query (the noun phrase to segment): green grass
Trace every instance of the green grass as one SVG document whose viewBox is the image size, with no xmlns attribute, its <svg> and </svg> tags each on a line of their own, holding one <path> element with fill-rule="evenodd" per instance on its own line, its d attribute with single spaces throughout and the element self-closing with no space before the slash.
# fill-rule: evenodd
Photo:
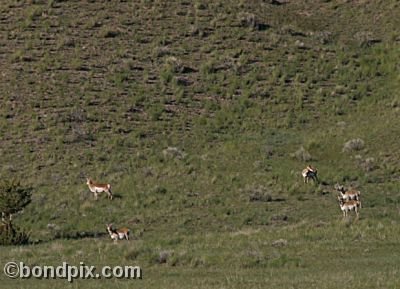
<svg viewBox="0 0 400 289">
<path fill-rule="evenodd" d="M 6 40 L 0 49 L 2 105 L 0 109 L 1 178 L 16 178 L 34 188 L 32 203 L 15 220 L 17 225 L 31 232 L 32 246 L 1 248 L 1 264 L 14 260 L 33 265 L 61 265 L 63 261 L 76 265 L 81 261 L 93 266 L 140 265 L 143 270 L 143 280 L 75 280 L 71 285 L 65 280 L 11 280 L 0 274 L 0 281 L 8 288 L 92 287 L 145 288 L 398 288 L 397 243 L 400 194 L 397 137 L 399 133 L 399 32 L 398 1 L 319 1 L 307 4 L 297 0 L 283 5 L 271 5 L 268 1 L 133 1 L 112 3 L 61 1 L 1 2 L 0 28 Z M 342 220 L 333 188 L 336 182 L 361 189 L 363 206 L 360 219 Z M 85 176 L 112 184 L 116 197 L 111 203 L 102 195 L 96 202 L 85 184 Z M 114 244 L 106 234 L 106 223 L 132 228 L 133 240 Z M 321 183 L 304 185 L 300 173 L 308 162 L 318 168 Z M 343 150 L 346 142 L 358 138 L 363 139 L 364 147 L 359 150 Z"/>
</svg>

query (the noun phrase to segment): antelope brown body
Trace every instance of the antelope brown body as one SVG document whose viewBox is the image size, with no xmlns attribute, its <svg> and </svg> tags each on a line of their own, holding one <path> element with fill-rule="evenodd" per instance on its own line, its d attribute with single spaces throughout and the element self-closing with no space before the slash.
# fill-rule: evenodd
<svg viewBox="0 0 400 289">
<path fill-rule="evenodd" d="M 304 170 L 303 168 L 302 174 L 304 181 L 304 183 L 308 183 L 309 180 L 313 180 L 314 182 L 318 182 L 317 169 L 313 167 L 310 165 L 308 165 Z"/>
<path fill-rule="evenodd" d="M 110 235 L 111 239 L 115 241 L 116 242 L 117 240 L 124 239 L 129 240 L 129 235 L 130 231 L 128 228 L 124 227 L 118 229 L 114 229 L 112 226 L 112 224 L 107 224 L 107 230 Z"/>
<path fill-rule="evenodd" d="M 341 198 L 338 195 L 339 205 L 343 213 L 343 218 L 347 217 L 349 211 L 355 211 L 358 219 L 359 215 L 359 208 L 361 207 L 361 203 L 357 200 L 352 200 L 346 201 Z"/>
<path fill-rule="evenodd" d="M 113 199 L 113 195 L 111 191 L 111 185 L 109 184 L 104 184 L 96 183 L 89 178 L 87 178 L 87 184 L 90 190 L 90 191 L 94 193 L 95 199 L 98 199 L 98 194 L 104 192 L 106 192 L 108 196 L 108 198 L 112 200 Z"/>
<path fill-rule="evenodd" d="M 335 189 L 339 192 L 340 196 L 340 198 L 344 200 L 345 201 L 355 200 L 359 202 L 361 208 L 361 199 L 360 201 L 361 192 L 357 190 L 351 189 L 353 190 L 346 190 L 343 185 L 336 184 L 335 187 Z"/>
</svg>

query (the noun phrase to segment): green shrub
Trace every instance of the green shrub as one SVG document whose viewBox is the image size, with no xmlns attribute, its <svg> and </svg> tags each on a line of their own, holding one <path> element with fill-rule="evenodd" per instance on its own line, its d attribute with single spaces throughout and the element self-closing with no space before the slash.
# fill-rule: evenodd
<svg viewBox="0 0 400 289">
<path fill-rule="evenodd" d="M 25 188 L 21 187 L 20 183 L 15 181 L 4 181 L 0 186 L 0 210 L 5 217 L 9 217 L 14 214 L 20 211 L 31 202 L 31 188 Z"/>
<path fill-rule="evenodd" d="M 12 215 L 19 212 L 25 208 L 31 201 L 31 189 L 22 187 L 19 182 L 13 181 L 4 181 L 0 186 L 0 210 L 2 213 L 2 223 L 0 229 L 0 245 L 13 245 L 26 244 L 29 240 L 29 236 L 23 231 L 12 225 Z"/>
</svg>

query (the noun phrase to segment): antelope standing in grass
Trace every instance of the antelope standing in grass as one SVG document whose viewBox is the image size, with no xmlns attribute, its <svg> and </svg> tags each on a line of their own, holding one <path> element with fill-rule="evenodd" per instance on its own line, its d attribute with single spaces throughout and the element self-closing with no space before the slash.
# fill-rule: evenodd
<svg viewBox="0 0 400 289">
<path fill-rule="evenodd" d="M 351 211 L 355 211 L 357 218 L 359 217 L 359 208 L 361 207 L 361 203 L 360 202 L 356 200 L 352 200 L 346 201 L 342 198 L 339 196 L 338 195 L 339 205 L 343 213 L 343 218 L 347 217 L 348 212 Z"/>
<path fill-rule="evenodd" d="M 107 230 L 110 235 L 111 239 L 115 242 L 118 240 L 123 239 L 129 240 L 129 235 L 130 231 L 128 228 L 124 227 L 123 228 L 115 229 L 112 228 L 112 224 L 107 224 Z"/>
<path fill-rule="evenodd" d="M 335 188 L 340 194 L 340 198 L 344 200 L 345 201 L 355 200 L 359 202 L 361 208 L 361 202 L 360 198 L 361 192 L 357 190 L 345 190 L 344 186 L 337 184 L 336 183 Z"/>
<path fill-rule="evenodd" d="M 111 201 L 113 199 L 113 195 L 111 191 L 111 185 L 109 184 L 102 184 L 93 182 L 90 178 L 87 178 L 87 184 L 91 192 L 93 192 L 96 200 L 98 199 L 98 194 L 104 192 L 106 192 L 108 196 L 108 197 Z"/>
<path fill-rule="evenodd" d="M 304 170 L 303 168 L 302 175 L 304 179 L 304 183 L 308 183 L 308 181 L 312 179 L 314 182 L 318 182 L 317 169 L 313 167 L 310 165 L 308 165 Z"/>
</svg>

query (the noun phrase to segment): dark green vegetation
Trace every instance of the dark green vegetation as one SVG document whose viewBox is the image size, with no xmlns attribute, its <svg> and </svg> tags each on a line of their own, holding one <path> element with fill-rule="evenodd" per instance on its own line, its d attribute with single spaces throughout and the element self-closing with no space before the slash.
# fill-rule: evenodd
<svg viewBox="0 0 400 289">
<path fill-rule="evenodd" d="M 40 242 L 30 246 L 1 248 L 0 262 L 16 260 L 29 264 L 60 265 L 63 260 L 76 265 L 81 261 L 96 266 L 134 264 L 143 267 L 143 280 L 78 280 L 71 285 L 64 280 L 10 280 L 0 273 L 0 280 L 5 287 L 32 288 L 70 287 L 101 288 L 243 288 L 399 288 L 399 258 L 395 255 L 400 237 L 399 135 L 400 87 L 400 2 L 395 0 L 379 1 L 293 1 L 280 5 L 275 1 L 28 1 L 1 1 L 0 92 L 1 178 L 20 178 L 23 185 L 35 187 L 31 205 L 14 221 L 30 231 L 31 240 Z M 333 187 L 336 182 L 357 187 L 362 193 L 363 206 L 360 220 L 342 220 Z M 86 175 L 98 181 L 111 183 L 116 197 L 111 203 L 103 194 L 96 202 L 85 185 Z M 112 223 L 116 226 L 129 226 L 134 240 L 114 244 L 105 233 L 105 223 Z M 300 172 L 308 162 L 318 168 L 321 185 L 303 184 Z"/>
<path fill-rule="evenodd" d="M 19 183 L 15 181 L 3 181 L 0 185 L 0 212 L 2 213 L 2 217 L 0 225 L 0 245 L 21 245 L 29 243 L 29 236 L 22 230 L 14 226 L 12 220 L 12 216 L 17 213 L 21 212 L 31 201 L 31 188 L 23 188 Z"/>
</svg>

